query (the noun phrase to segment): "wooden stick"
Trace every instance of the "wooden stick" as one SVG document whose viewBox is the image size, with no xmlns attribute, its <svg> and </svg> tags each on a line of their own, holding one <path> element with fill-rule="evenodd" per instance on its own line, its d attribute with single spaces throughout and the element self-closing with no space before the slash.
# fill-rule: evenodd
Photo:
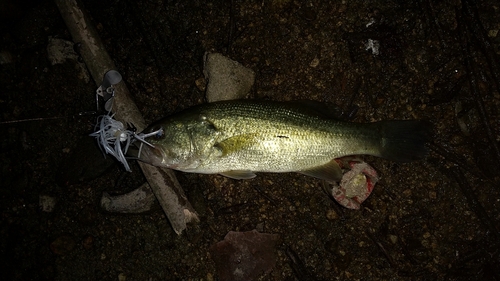
<svg viewBox="0 0 500 281">
<path fill-rule="evenodd" d="M 102 42 L 93 24 L 80 3 L 75 0 L 54 0 L 72 36 L 74 42 L 81 44 L 80 53 L 86 64 L 97 86 L 100 86 L 105 73 L 110 70 L 117 69 L 106 51 Z M 150 186 L 167 216 L 175 232 L 180 235 L 185 228 L 188 222 L 198 221 L 198 216 L 187 199 L 174 174 L 171 170 L 156 167 L 139 162 L 140 166 L 143 171 Z M 114 118 L 120 121 L 124 124 L 132 125 L 140 132 L 146 128 L 145 122 L 137 107 L 131 98 L 127 87 L 123 81 L 115 86 L 115 92 L 113 108 Z"/>
</svg>

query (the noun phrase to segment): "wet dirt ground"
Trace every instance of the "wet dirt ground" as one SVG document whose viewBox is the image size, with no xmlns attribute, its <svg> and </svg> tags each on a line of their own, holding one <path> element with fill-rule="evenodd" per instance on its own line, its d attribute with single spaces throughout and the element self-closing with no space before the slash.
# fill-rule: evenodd
<svg viewBox="0 0 500 281">
<path fill-rule="evenodd" d="M 256 71 L 256 80 L 250 98 L 276 100 L 307 99 L 339 105 L 346 118 L 358 123 L 392 119 L 427 119 L 435 125 L 430 155 L 423 161 L 402 164 L 372 157 L 364 157 L 382 177 L 360 210 L 345 210 L 330 198 L 322 181 L 299 174 L 260 174 L 252 180 L 238 181 L 219 176 L 176 173 L 180 182 L 202 220 L 178 237 L 172 230 L 159 206 L 144 214 L 132 215 L 103 213 L 98 204 L 103 191 L 120 195 L 137 187 L 145 180 L 136 163 L 131 162 L 133 173 L 127 173 L 119 164 L 103 162 L 99 149 L 89 136 L 96 121 L 95 84 L 83 77 L 76 61 L 50 65 L 47 48 L 50 37 L 72 40 L 53 1 L 6 1 L 1 9 L 0 72 L 1 149 L 0 154 L 0 244 L 2 280 L 218 280 L 215 265 L 209 253 L 210 246 L 223 239 L 228 232 L 254 230 L 278 235 L 276 266 L 260 280 L 500 280 L 500 187 L 499 182 L 500 154 L 498 149 L 500 137 L 499 4 L 495 1 L 364 1 L 302 1 L 280 0 L 258 1 L 83 1 L 147 123 L 205 101 L 202 56 L 207 51 L 217 51 Z M 54 210 L 47 212 L 41 209 L 40 198 L 56 199 Z M 369 40 L 379 44 L 378 48 L 367 48 Z"/>
</svg>

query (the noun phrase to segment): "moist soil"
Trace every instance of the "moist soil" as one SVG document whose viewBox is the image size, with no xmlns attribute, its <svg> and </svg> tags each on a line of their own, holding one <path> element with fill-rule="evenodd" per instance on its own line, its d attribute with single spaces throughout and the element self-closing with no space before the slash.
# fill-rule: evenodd
<svg viewBox="0 0 500 281">
<path fill-rule="evenodd" d="M 137 164 L 131 161 L 132 173 L 125 172 L 122 166 L 103 155 L 91 137 L 97 119 L 94 81 L 85 77 L 80 66 L 81 58 L 54 65 L 48 59 L 49 38 L 72 39 L 53 1 L 5 0 L 0 9 L 0 122 L 1 133 L 0 167 L 0 249 L 3 280 L 220 280 L 209 248 L 231 231 L 257 231 L 278 235 L 275 267 L 259 280 L 500 280 L 500 212 L 499 143 L 500 137 L 499 4 L 495 1 L 324 1 L 317 0 L 221 1 L 94 1 L 83 1 L 108 51 L 127 84 L 135 102 L 148 123 L 205 101 L 204 52 L 219 52 L 256 71 L 256 80 L 249 98 L 265 100 L 312 100 L 338 106 L 342 118 L 356 123 L 400 119 L 424 119 L 433 124 L 434 132 L 427 159 L 410 163 L 397 163 L 373 157 L 363 157 L 382 177 L 359 211 L 346 209 L 337 204 L 329 194 L 332 187 L 320 180 L 295 173 L 277 174 L 260 173 L 252 180 L 232 180 L 222 176 L 177 173 L 178 179 L 200 217 L 200 223 L 191 224 L 181 236 L 175 234 L 158 204 L 143 214 L 116 214 L 103 212 L 98 204 L 103 192 L 120 195 L 139 187 L 145 180 Z M 42 210 L 44 197 L 55 201 L 53 208 Z"/>
</svg>

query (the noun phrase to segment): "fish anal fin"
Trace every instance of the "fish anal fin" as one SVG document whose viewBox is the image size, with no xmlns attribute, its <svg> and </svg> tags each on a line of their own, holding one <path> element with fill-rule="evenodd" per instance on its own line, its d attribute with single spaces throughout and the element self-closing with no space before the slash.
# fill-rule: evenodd
<svg viewBox="0 0 500 281">
<path fill-rule="evenodd" d="M 227 177 L 234 179 L 239 179 L 237 180 L 246 179 L 250 179 L 256 177 L 256 174 L 251 171 L 247 170 L 230 170 L 232 171 L 228 171 L 219 173 L 220 174 Z"/>
<path fill-rule="evenodd" d="M 335 160 L 331 160 L 331 161 L 323 165 L 315 167 L 306 170 L 296 171 L 299 173 L 317 178 L 329 181 L 333 181 L 337 182 L 341 180 L 342 178 L 342 171 L 339 165 Z"/>
</svg>

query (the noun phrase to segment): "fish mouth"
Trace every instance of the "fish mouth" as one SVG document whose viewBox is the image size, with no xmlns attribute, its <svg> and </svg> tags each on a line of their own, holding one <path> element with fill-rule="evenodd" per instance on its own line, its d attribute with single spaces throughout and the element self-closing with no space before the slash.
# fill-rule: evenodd
<svg viewBox="0 0 500 281">
<path fill-rule="evenodd" d="M 165 166 L 164 163 L 164 155 L 163 151 L 159 148 L 154 146 L 144 145 L 146 144 L 140 143 L 138 148 L 137 155 L 137 160 L 147 163 L 154 166 Z"/>
</svg>

